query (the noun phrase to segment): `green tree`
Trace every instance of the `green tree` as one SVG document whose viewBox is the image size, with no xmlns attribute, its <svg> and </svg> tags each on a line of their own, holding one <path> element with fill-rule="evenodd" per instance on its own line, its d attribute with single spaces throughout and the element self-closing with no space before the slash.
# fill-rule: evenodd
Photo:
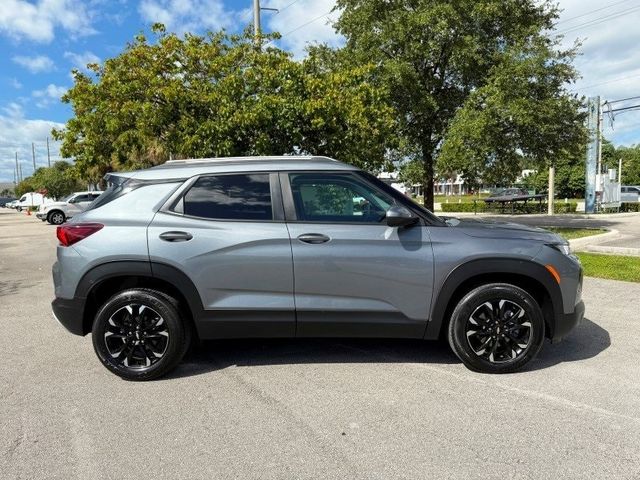
<svg viewBox="0 0 640 480">
<path fill-rule="evenodd" d="M 151 43 L 141 34 L 119 55 L 100 65 L 92 65 L 93 75 L 74 71 L 75 84 L 62 99 L 73 106 L 74 114 L 63 130 L 55 131 L 54 136 L 62 141 L 62 155 L 75 158 L 78 175 L 93 182 L 109 170 L 141 168 L 161 163 L 171 158 L 306 153 L 328 155 L 368 168 L 376 168 L 385 160 L 384 138 L 390 134 L 393 118 L 384 89 L 371 83 L 372 69 L 367 65 L 325 70 L 314 56 L 303 62 L 294 61 L 289 53 L 273 47 L 257 48 L 251 34 L 231 35 L 212 33 L 202 36 L 188 34 L 182 37 L 166 33 L 161 25 L 155 25 L 156 42 Z"/>
<path fill-rule="evenodd" d="M 640 145 L 624 146 L 615 147 L 611 142 L 604 140 L 602 148 L 602 162 L 605 169 L 612 168 L 618 169 L 619 165 L 619 160 L 622 160 L 622 183 L 625 185 L 640 185 Z"/>
<path fill-rule="evenodd" d="M 556 43 L 544 38 L 538 38 L 526 45 L 518 45 L 504 53 L 502 61 L 492 69 L 485 85 L 472 92 L 451 122 L 438 161 L 439 168 L 451 168 L 461 173 L 468 179 L 480 180 L 489 184 L 507 185 L 513 182 L 519 174 L 523 164 L 541 171 L 550 165 L 557 165 L 561 174 L 572 161 L 584 154 L 584 146 L 587 138 L 584 123 L 584 113 L 580 111 L 581 100 L 566 93 L 561 86 L 575 77 L 576 73 L 570 62 L 574 55 L 574 51 L 555 51 Z"/>
<path fill-rule="evenodd" d="M 527 146 L 520 140 L 534 140 L 539 129 L 550 128 L 558 121 L 552 115 L 563 108 L 575 109 L 575 102 L 562 95 L 562 84 L 545 79 L 541 89 L 537 77 L 526 80 L 525 72 L 515 71 L 515 86 L 506 81 L 510 68 L 519 68 L 521 59 L 526 71 L 534 61 L 557 64 L 562 80 L 573 80 L 575 73 L 570 66 L 573 53 L 557 51 L 555 43 L 545 36 L 545 31 L 551 29 L 559 11 L 551 1 L 517 0 L 460 0 L 456 1 L 430 0 L 338 0 L 336 8 L 343 11 L 336 27 L 346 38 L 346 57 L 358 61 L 380 65 L 380 79 L 389 89 L 399 128 L 406 149 L 404 153 L 424 164 L 425 206 L 433 207 L 434 166 L 454 120 L 458 116 L 456 129 L 460 134 L 465 130 L 475 132 L 474 163 L 466 168 L 467 174 L 474 177 L 494 170 L 498 177 L 511 176 L 520 160 L 517 151 Z M 543 112 L 531 111 L 527 121 L 523 110 L 521 122 L 516 126 L 518 135 L 499 137 L 500 130 L 491 115 L 498 115 L 503 125 L 508 119 L 498 107 L 503 93 L 511 111 L 517 108 L 516 95 L 523 92 L 528 101 L 537 92 L 564 100 Z M 457 134 L 450 142 L 447 164 L 468 148 Z M 479 148 L 478 136 L 481 131 L 491 131 L 493 140 L 499 140 L 493 148 Z M 473 115 L 472 108 L 483 109 L 485 97 L 497 104 L 488 115 Z M 531 149 L 539 154 L 540 141 Z M 544 66 L 538 66 L 538 73 L 544 73 Z"/>
<path fill-rule="evenodd" d="M 69 194 L 82 189 L 82 185 L 76 177 L 75 171 L 70 163 L 63 161 L 59 161 L 54 163 L 51 167 L 42 167 L 37 169 L 34 174 L 20 182 L 16 189 L 16 195 L 22 195 L 28 192 L 39 192 L 44 193 L 49 197 L 58 199 Z"/>
</svg>

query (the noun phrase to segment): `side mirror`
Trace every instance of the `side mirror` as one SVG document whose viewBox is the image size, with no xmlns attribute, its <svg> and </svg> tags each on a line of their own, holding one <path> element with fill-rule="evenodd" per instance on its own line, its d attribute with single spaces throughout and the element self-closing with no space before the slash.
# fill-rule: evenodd
<svg viewBox="0 0 640 480">
<path fill-rule="evenodd" d="M 393 205 L 386 211 L 386 222 L 388 226 L 393 227 L 401 227 L 409 225 L 415 223 L 418 219 L 418 217 L 414 216 L 408 209 L 402 206 L 398 205 Z"/>
</svg>

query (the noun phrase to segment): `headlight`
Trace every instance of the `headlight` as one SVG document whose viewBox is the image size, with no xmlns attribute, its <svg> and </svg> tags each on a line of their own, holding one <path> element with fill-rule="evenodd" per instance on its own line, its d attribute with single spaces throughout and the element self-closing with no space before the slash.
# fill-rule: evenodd
<svg viewBox="0 0 640 480">
<path fill-rule="evenodd" d="M 549 244 L 547 245 L 557 250 L 566 255 L 571 255 L 571 249 L 569 244 L 568 243 L 565 243 L 561 244 Z"/>
</svg>

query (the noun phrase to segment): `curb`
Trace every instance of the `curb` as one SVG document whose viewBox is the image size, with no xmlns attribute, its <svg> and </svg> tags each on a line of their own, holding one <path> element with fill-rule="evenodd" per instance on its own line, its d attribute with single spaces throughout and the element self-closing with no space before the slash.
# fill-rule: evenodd
<svg viewBox="0 0 640 480">
<path fill-rule="evenodd" d="M 618 230 L 612 229 L 607 232 L 595 235 L 574 239 L 569 240 L 569 244 L 573 250 L 581 251 L 587 247 L 593 246 L 608 241 L 617 239 L 623 236 Z"/>
<path fill-rule="evenodd" d="M 625 247 L 605 246 L 599 246 L 596 245 L 592 246 L 588 246 L 584 251 L 592 253 L 613 254 L 627 256 L 636 256 L 640 257 L 640 248 Z"/>
</svg>

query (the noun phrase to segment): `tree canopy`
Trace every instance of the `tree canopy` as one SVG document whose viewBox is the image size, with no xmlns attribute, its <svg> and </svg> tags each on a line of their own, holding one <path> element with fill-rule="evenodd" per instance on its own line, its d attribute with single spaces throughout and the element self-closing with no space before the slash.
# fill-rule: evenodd
<svg viewBox="0 0 640 480">
<path fill-rule="evenodd" d="M 74 71 L 75 85 L 63 96 L 63 101 L 72 105 L 74 114 L 62 130 L 54 132 L 56 138 L 62 140 L 62 155 L 75 158 L 76 168 L 82 177 L 95 182 L 108 170 L 143 168 L 176 158 L 306 153 L 333 156 L 347 162 L 370 169 L 379 168 L 384 161 L 387 143 L 393 124 L 393 112 L 388 103 L 386 87 L 371 83 L 372 67 L 366 63 L 329 70 L 324 69 L 313 55 L 301 62 L 293 60 L 289 53 L 267 45 L 259 49 L 250 34 L 228 35 L 222 32 L 203 36 L 187 34 L 183 37 L 167 33 L 162 25 L 154 25 L 155 41 L 151 42 L 141 34 L 119 55 L 105 61 L 103 65 L 91 65 L 92 75 Z"/>
<path fill-rule="evenodd" d="M 571 82 L 577 75 L 571 64 L 575 50 L 562 51 L 547 34 L 558 17 L 557 7 L 551 1 L 517 0 L 394 0 L 337 0 L 337 8 L 342 11 L 336 27 L 347 39 L 344 58 L 349 62 L 373 63 L 380 67 L 378 79 L 388 89 L 394 109 L 404 156 L 420 160 L 424 166 L 425 204 L 432 209 L 434 169 L 437 160 L 440 170 L 459 170 L 476 179 L 480 176 L 512 177 L 522 156 L 539 162 L 551 161 L 560 152 L 580 147 L 582 123 L 578 110 L 580 102 L 564 90 L 564 82 Z"/>
<path fill-rule="evenodd" d="M 15 190 L 16 196 L 19 197 L 25 193 L 32 192 L 42 192 L 47 194 L 47 196 L 58 199 L 69 194 L 82 189 L 82 185 L 76 176 L 76 173 L 72 165 L 64 161 L 59 161 L 54 163 L 51 167 L 40 167 L 30 176 L 18 183 Z"/>
</svg>

